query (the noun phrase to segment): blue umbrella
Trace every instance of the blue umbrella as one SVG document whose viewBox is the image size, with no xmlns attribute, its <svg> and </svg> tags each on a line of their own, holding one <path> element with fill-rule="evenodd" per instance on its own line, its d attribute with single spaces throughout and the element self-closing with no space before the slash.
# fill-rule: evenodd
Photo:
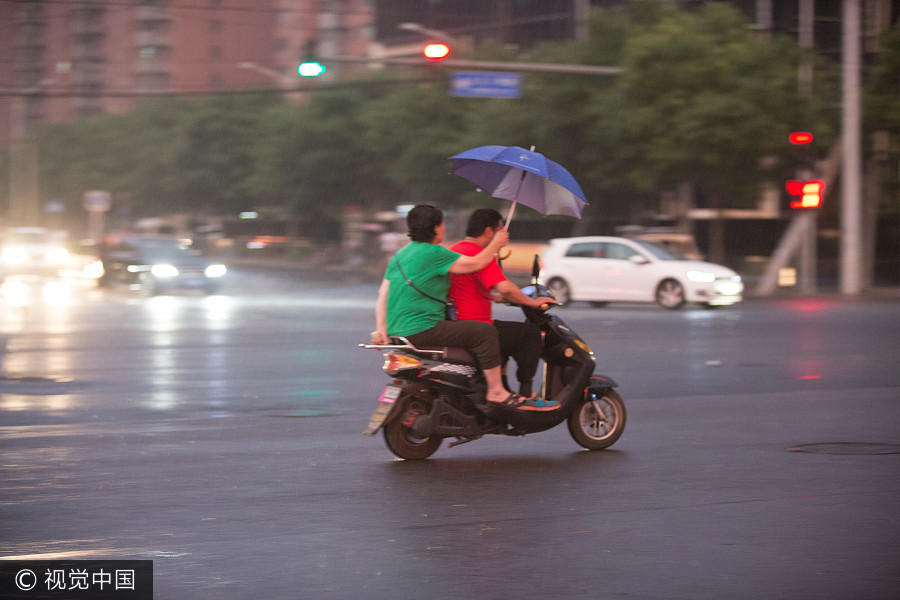
<svg viewBox="0 0 900 600">
<path fill-rule="evenodd" d="M 507 227 L 518 202 L 546 215 L 556 214 L 572 216 L 580 219 L 586 200 L 585 195 L 572 175 L 563 167 L 535 151 L 513 146 L 488 145 L 471 149 L 451 157 L 452 165 L 451 173 L 471 181 L 493 197 L 511 200 L 512 204 L 507 220 Z"/>
</svg>

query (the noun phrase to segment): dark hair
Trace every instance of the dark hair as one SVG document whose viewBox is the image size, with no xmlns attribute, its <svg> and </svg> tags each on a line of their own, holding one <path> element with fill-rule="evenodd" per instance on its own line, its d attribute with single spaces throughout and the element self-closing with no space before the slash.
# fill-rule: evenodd
<svg viewBox="0 0 900 600">
<path fill-rule="evenodd" d="M 413 241 L 429 243 L 433 241 L 436 235 L 435 228 L 443 222 L 443 215 L 440 209 L 432 205 L 417 205 L 411 209 L 407 215 L 407 220 L 408 236 Z"/>
<path fill-rule="evenodd" d="M 476 210 L 471 214 L 467 224 L 466 237 L 480 237 L 484 231 L 486 227 L 497 228 L 502 224 L 502 215 L 497 211 L 490 208 L 484 208 Z"/>
</svg>

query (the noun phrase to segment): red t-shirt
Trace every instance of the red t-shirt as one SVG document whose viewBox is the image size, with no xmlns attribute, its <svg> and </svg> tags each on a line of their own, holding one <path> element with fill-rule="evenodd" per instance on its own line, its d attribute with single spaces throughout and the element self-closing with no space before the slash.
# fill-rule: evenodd
<svg viewBox="0 0 900 600">
<path fill-rule="evenodd" d="M 477 272 L 463 275 L 455 274 L 450 274 L 450 291 L 448 296 L 456 305 L 458 309 L 458 319 L 463 320 L 474 320 L 493 323 L 492 314 L 492 302 L 490 296 L 490 291 L 493 286 L 507 279 L 500 267 L 496 257 L 485 267 Z M 484 248 L 476 243 L 464 240 L 453 245 L 450 249 L 455 252 L 469 256 L 474 256 L 481 252 Z"/>
</svg>

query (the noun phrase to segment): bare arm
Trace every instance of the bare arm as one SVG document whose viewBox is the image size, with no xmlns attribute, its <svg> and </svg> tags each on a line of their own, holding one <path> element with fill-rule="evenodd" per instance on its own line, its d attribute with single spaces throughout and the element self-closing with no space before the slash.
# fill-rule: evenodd
<svg viewBox="0 0 900 600">
<path fill-rule="evenodd" d="M 379 289 L 376 307 L 376 329 L 372 334 L 372 339 L 373 343 L 380 343 L 385 344 L 389 343 L 389 338 L 387 332 L 387 327 L 386 323 L 387 317 L 387 302 L 390 283 L 388 279 L 384 279 Z"/>
<path fill-rule="evenodd" d="M 523 294 L 519 288 L 514 283 L 509 280 L 505 280 L 496 284 L 494 288 L 499 294 L 504 299 L 517 304 L 538 308 L 545 304 L 556 304 L 554 299 L 547 297 L 540 297 L 533 299 Z"/>
<path fill-rule="evenodd" d="M 494 236 L 490 243 L 480 252 L 476 255 L 472 256 L 461 255 L 451 266 L 449 272 L 455 274 L 463 274 L 475 272 L 480 270 L 487 266 L 499 249 L 508 244 L 509 239 L 509 235 L 506 229 L 500 229 Z"/>
</svg>

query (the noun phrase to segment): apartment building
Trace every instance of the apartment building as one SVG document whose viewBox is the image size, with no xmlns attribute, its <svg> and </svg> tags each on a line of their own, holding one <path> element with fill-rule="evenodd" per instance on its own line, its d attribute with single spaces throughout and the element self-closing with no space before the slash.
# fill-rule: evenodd
<svg viewBox="0 0 900 600">
<path fill-rule="evenodd" d="M 268 87 L 287 89 L 300 85 L 296 70 L 312 43 L 331 56 L 364 56 L 371 38 L 373 10 L 367 0 L 60 0 L 28 1 L 0 0 L 0 148 L 43 123 L 66 121 L 77 117 L 127 112 L 147 97 L 160 94 L 205 94 L 216 91 Z"/>
</svg>

